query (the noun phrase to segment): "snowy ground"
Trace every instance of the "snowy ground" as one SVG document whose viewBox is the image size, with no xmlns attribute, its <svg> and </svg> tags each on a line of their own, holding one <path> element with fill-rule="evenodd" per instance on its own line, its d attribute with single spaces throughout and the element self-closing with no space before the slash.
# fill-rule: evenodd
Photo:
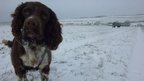
<svg viewBox="0 0 144 81">
<path fill-rule="evenodd" d="M 64 25 L 63 28 L 63 36 L 64 40 L 63 41 L 60 45 L 58 50 L 54 51 L 53 52 L 53 58 L 51 66 L 51 69 L 49 77 L 50 77 L 50 81 L 144 81 L 144 73 L 143 69 L 144 67 L 144 54 L 143 56 L 144 50 L 143 51 L 144 45 L 144 28 L 140 27 L 129 27 L 113 28 L 110 26 L 103 26 L 105 25 L 97 26 L 88 26 Z M 11 64 L 10 57 L 10 48 L 6 47 L 0 42 L 0 81 L 16 81 L 16 77 Z M 12 39 L 11 30 L 9 25 L 3 25 L 1 26 L 0 27 L 0 40 L 5 39 Z M 30 72 L 29 71 L 28 76 L 29 81 L 40 81 L 40 77 L 38 72 Z"/>
</svg>

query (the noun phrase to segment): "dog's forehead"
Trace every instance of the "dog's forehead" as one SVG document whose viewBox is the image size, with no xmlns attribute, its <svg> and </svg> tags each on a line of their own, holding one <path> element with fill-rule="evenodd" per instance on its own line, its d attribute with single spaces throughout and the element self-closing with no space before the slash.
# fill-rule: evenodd
<svg viewBox="0 0 144 81">
<path fill-rule="evenodd" d="M 27 3 L 27 4 L 24 9 L 30 9 L 30 8 L 34 10 L 35 9 L 42 9 L 40 10 L 44 9 L 48 8 L 48 7 L 41 3 L 34 2 L 31 2 Z"/>
</svg>

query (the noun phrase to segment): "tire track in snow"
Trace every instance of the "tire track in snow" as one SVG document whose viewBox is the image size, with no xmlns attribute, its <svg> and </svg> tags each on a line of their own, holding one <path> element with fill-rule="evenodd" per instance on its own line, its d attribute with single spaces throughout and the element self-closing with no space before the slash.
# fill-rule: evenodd
<svg viewBox="0 0 144 81">
<path fill-rule="evenodd" d="M 102 34 L 97 35 L 100 37 L 87 37 L 89 38 L 81 41 L 74 41 L 73 44 L 69 45 L 67 45 L 69 46 L 60 50 L 64 50 L 65 51 L 57 52 L 61 54 L 56 56 L 56 60 L 54 60 L 57 66 L 59 66 L 63 68 L 58 68 L 56 77 L 57 76 L 60 76 L 61 78 L 66 78 L 74 75 L 71 74 L 74 74 L 77 78 L 78 81 L 82 80 L 77 76 L 85 78 L 87 78 L 84 80 L 88 81 L 90 80 L 86 80 L 86 79 L 91 78 L 92 81 L 96 81 L 103 80 L 105 81 L 105 76 L 106 78 L 110 77 L 113 77 L 113 80 L 120 79 L 124 81 L 127 76 L 126 74 L 127 70 L 127 60 L 125 60 L 125 56 L 127 59 L 129 52 L 127 53 L 121 52 L 126 50 L 122 50 L 128 47 L 123 48 L 127 42 L 128 41 L 126 40 L 131 41 L 133 40 L 128 37 L 133 38 L 133 36 L 132 36 L 136 28 L 123 28 L 121 29 L 117 29 L 113 32 L 111 32 L 105 33 L 101 35 Z M 100 42 L 104 43 L 109 49 L 107 50 L 111 52 L 109 53 L 107 52 L 105 47 L 99 48 L 99 45 L 96 45 L 100 43 Z M 113 42 L 119 43 L 122 45 L 118 46 L 113 47 Z M 112 41 L 113 40 L 110 44 L 110 48 L 108 45 L 109 44 L 108 41 Z M 108 71 L 107 69 L 110 69 L 110 67 L 113 67 L 113 69 Z M 111 50 L 117 53 L 115 56 L 114 54 L 116 53 L 112 53 Z M 58 61 L 65 61 L 65 63 L 61 63 Z M 117 49 L 120 47 L 122 47 L 122 49 Z M 124 53 L 120 55 L 119 54 L 120 54 L 119 52 Z M 63 73 L 63 70 L 67 70 L 65 71 Z M 117 70 L 117 68 L 120 69 L 120 70 Z M 85 70 L 86 70 L 86 72 L 82 71 Z M 110 78 L 108 79 L 112 80 Z M 62 81 L 62 79 L 61 80 L 58 81 Z M 100 41 L 103 40 L 105 41 Z M 115 42 L 118 41 L 120 42 Z M 100 47 L 102 46 L 101 44 Z M 114 40 L 112 39 L 114 38 Z M 124 41 L 125 39 L 126 41 Z M 96 40 L 93 40 L 94 39 Z M 80 65 L 82 66 L 79 66 Z M 121 66 L 121 69 L 120 68 Z M 69 72 L 70 71 L 72 72 Z M 60 73 L 62 74 L 59 74 Z M 92 74 L 94 75 L 91 75 Z M 67 76 L 68 75 L 70 76 Z M 107 76 L 109 77 L 106 77 Z"/>
<path fill-rule="evenodd" d="M 144 28 L 140 27 L 139 28 L 136 40 L 135 39 L 136 44 L 134 48 L 133 56 L 132 57 L 130 61 L 130 63 L 128 67 L 129 67 L 129 69 L 128 72 L 129 70 L 128 75 L 129 81 L 144 81 L 144 69 L 143 71 L 144 67 L 144 30 L 143 32 Z"/>
<path fill-rule="evenodd" d="M 76 48 L 77 48 L 83 45 L 88 43 L 92 43 L 100 40 L 109 38 L 115 36 L 119 35 L 123 33 L 128 32 L 126 33 L 134 31 L 134 28 L 130 28 L 125 30 L 123 29 L 118 30 L 120 29 L 116 30 L 115 30 L 112 32 L 111 33 L 112 29 L 111 28 L 108 30 L 106 31 L 110 31 L 109 32 L 102 34 L 101 33 L 96 35 L 95 37 L 90 37 L 86 38 L 83 40 L 78 40 L 71 42 L 65 43 L 67 42 L 62 42 L 62 46 L 59 47 L 61 48 L 55 51 L 58 51 L 59 53 L 63 52 L 61 53 L 64 54 L 64 53 Z M 63 51 L 60 51 L 64 49 L 66 51 L 61 52 Z M 70 46 L 72 47 L 69 47 Z"/>
</svg>

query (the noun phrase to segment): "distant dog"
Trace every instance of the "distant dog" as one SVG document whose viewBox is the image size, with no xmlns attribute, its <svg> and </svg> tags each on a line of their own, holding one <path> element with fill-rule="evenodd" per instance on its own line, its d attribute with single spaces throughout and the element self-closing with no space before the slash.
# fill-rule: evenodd
<svg viewBox="0 0 144 81">
<path fill-rule="evenodd" d="M 17 7 L 14 13 L 15 14 L 12 14 L 13 19 L 12 22 L 12 33 L 14 37 L 13 41 L 3 40 L 2 42 L 8 46 L 11 47 L 11 58 L 14 69 L 19 81 L 27 81 L 26 74 L 28 70 L 39 70 L 41 75 L 41 80 L 44 81 L 48 81 L 48 76 L 50 68 L 51 58 L 51 50 L 56 50 L 58 46 L 62 41 L 61 28 L 55 13 L 49 8 L 43 4 L 39 2 L 25 2 L 27 3 L 23 3 Z"/>
</svg>

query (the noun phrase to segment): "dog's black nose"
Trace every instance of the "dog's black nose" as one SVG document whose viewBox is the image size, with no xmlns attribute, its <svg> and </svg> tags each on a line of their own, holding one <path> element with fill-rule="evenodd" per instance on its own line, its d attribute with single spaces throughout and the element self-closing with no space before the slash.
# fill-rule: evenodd
<svg viewBox="0 0 144 81">
<path fill-rule="evenodd" d="M 35 16 L 31 16 L 29 17 L 25 20 L 24 25 L 28 27 L 33 27 L 31 28 L 36 27 L 39 25 L 38 19 L 39 20 L 36 16 Z"/>
<path fill-rule="evenodd" d="M 30 18 L 26 20 L 25 25 L 26 26 L 30 27 L 34 27 L 38 25 L 38 23 L 35 18 Z"/>
</svg>

